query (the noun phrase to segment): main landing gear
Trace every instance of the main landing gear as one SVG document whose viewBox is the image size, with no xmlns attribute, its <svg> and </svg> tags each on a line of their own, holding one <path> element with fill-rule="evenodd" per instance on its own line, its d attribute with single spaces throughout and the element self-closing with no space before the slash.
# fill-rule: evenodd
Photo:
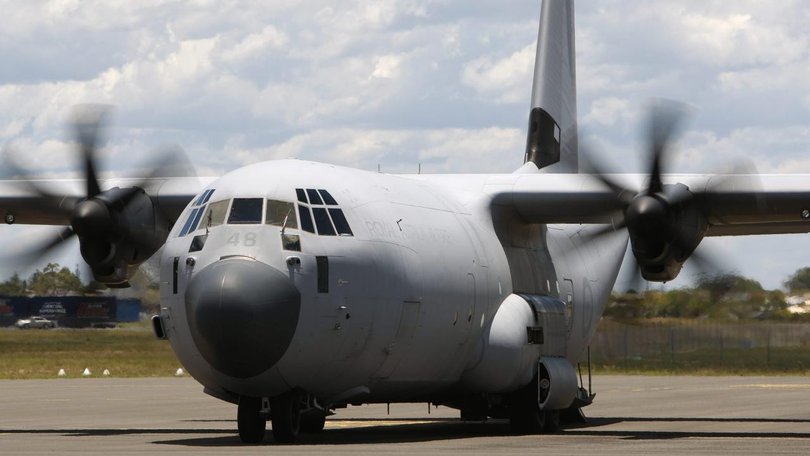
<svg viewBox="0 0 810 456">
<path fill-rule="evenodd" d="M 272 431 L 275 442 L 286 444 L 294 443 L 301 432 L 308 433 L 315 433 L 324 430 L 327 411 L 309 405 L 315 402 L 299 391 L 290 391 L 269 400 L 259 398 L 241 397 L 238 405 L 237 420 L 240 440 L 244 443 L 257 444 L 263 442 L 268 417 L 272 423 Z"/>
<path fill-rule="evenodd" d="M 560 430 L 560 410 L 541 410 L 538 404 L 537 394 L 538 390 L 537 377 L 535 377 L 533 381 L 521 389 L 512 394 L 509 398 L 509 414 L 510 426 L 513 432 L 517 434 L 529 434 L 552 433 L 556 432 Z"/>
</svg>

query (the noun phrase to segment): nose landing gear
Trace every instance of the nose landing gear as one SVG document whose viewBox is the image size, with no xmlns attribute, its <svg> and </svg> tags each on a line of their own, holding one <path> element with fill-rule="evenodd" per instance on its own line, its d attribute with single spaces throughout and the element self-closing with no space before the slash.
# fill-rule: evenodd
<svg viewBox="0 0 810 456">
<path fill-rule="evenodd" d="M 281 395 L 272 399 L 271 403 L 272 419 L 272 430 L 275 441 L 279 443 L 294 443 L 299 434 L 301 425 L 301 398 L 299 392 L 293 391 Z"/>
<path fill-rule="evenodd" d="M 266 424 L 267 418 L 265 413 L 262 413 L 262 399 L 243 396 L 239 399 L 237 415 L 237 421 L 240 440 L 244 443 L 251 444 L 257 444 L 263 441 L 266 428 Z"/>
<path fill-rule="evenodd" d="M 256 444 L 263 442 L 268 419 L 272 422 L 272 431 L 275 442 L 285 444 L 295 443 L 300 433 L 315 433 L 324 430 L 326 416 L 329 411 L 320 407 L 314 397 L 297 390 L 293 390 L 271 399 L 264 398 L 240 397 L 237 415 L 237 420 L 240 439 L 243 443 Z"/>
</svg>

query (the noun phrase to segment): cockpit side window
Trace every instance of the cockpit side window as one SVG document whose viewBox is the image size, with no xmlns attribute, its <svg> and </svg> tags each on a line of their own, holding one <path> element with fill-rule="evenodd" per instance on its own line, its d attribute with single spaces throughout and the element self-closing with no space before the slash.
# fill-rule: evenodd
<svg viewBox="0 0 810 456">
<path fill-rule="evenodd" d="M 265 219 L 265 224 L 273 225 L 293 229 L 297 229 L 298 225 L 293 203 L 275 200 L 267 200 L 267 207 Z"/>
<path fill-rule="evenodd" d="M 221 225 L 225 222 L 225 218 L 230 200 L 224 200 L 210 203 L 202 219 L 202 227 L 209 228 Z"/>
<path fill-rule="evenodd" d="M 262 223 L 262 217 L 264 198 L 234 198 L 233 201 L 228 219 L 228 224 L 258 224 Z"/>
<path fill-rule="evenodd" d="M 315 233 L 315 230 L 311 216 L 309 208 L 303 205 L 299 204 L 298 206 L 302 229 L 310 233 Z"/>
<path fill-rule="evenodd" d="M 353 233 L 343 212 L 338 206 L 337 202 L 326 189 L 303 189 L 297 188 L 296 193 L 299 202 L 297 205 L 302 230 L 314 234 L 317 226 L 317 235 L 334 236 L 353 236 Z"/>
<path fill-rule="evenodd" d="M 207 189 L 201 193 L 194 202 L 192 208 L 187 217 L 178 235 L 178 236 L 182 237 L 197 230 L 201 226 L 200 223 L 203 218 L 204 212 L 207 212 L 205 205 L 211 197 L 215 191 L 215 189 Z"/>
<path fill-rule="evenodd" d="M 324 203 L 327 205 L 337 206 L 338 205 L 336 201 L 331 195 L 328 191 L 322 189 L 318 190 L 318 191 L 323 199 Z"/>
<path fill-rule="evenodd" d="M 316 224 L 319 235 L 323 235 L 332 236 L 337 235 L 334 228 L 327 213 L 326 209 L 318 207 L 313 207 L 312 210 L 313 214 Z"/>
<path fill-rule="evenodd" d="M 329 208 L 328 211 L 331 217 L 337 231 L 339 235 L 353 236 L 353 233 L 341 209 L 333 208 Z"/>
<path fill-rule="evenodd" d="M 316 190 L 314 189 L 306 189 L 310 204 L 315 205 L 322 205 L 323 203 L 320 196 Z"/>
<path fill-rule="evenodd" d="M 196 226 L 195 220 L 199 221 L 199 215 L 202 211 L 202 208 L 194 208 L 188 216 L 184 225 L 182 229 L 179 234 L 180 237 L 184 236 L 189 233 L 193 231 L 193 226 Z"/>
</svg>

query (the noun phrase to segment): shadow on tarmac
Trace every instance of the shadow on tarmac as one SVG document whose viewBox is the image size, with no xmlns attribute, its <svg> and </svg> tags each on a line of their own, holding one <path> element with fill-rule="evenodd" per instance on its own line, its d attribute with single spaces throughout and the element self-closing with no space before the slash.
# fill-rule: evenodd
<svg viewBox="0 0 810 456">
<path fill-rule="evenodd" d="M 488 437 L 515 437 L 506 421 L 494 420 L 486 422 L 462 422 L 455 418 L 420 420 L 395 418 L 391 419 L 329 419 L 327 429 L 319 433 L 301 435 L 296 445 L 353 445 L 395 443 L 408 443 Z M 730 431 L 701 431 L 619 430 L 609 429 L 610 425 L 628 423 L 695 422 L 698 430 L 701 423 L 810 423 L 810 420 L 795 419 L 745 418 L 682 418 L 599 417 L 589 419 L 588 423 L 569 426 L 560 434 L 572 436 L 615 437 L 631 440 L 663 440 L 687 438 L 765 438 L 810 439 L 810 433 Z M 241 447 L 246 446 L 238 440 L 235 422 L 233 427 L 214 429 L 175 428 L 171 429 L 32 429 L 23 430 L 0 429 L 0 434 L 50 434 L 81 437 L 102 437 L 126 435 L 161 435 L 186 436 L 185 438 L 153 441 L 155 445 L 171 445 L 193 447 Z M 272 431 L 267 431 L 264 444 L 273 444 Z"/>
</svg>

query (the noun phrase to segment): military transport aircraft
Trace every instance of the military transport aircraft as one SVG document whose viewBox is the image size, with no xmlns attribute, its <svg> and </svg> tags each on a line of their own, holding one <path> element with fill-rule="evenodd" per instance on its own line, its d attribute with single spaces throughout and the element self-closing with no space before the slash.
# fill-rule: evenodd
<svg viewBox="0 0 810 456">
<path fill-rule="evenodd" d="M 592 163 L 589 173 L 581 173 L 577 140 L 573 1 L 546 0 L 542 6 L 527 142 L 523 165 L 510 175 L 391 175 L 299 160 L 273 161 L 242 167 L 216 179 L 156 177 L 99 181 L 94 157 L 99 122 L 87 115 L 79 116 L 76 124 L 85 177 L 81 186 L 75 181 L 13 180 L 0 182 L 0 207 L 7 223 L 64 225 L 59 236 L 43 244 L 40 255 L 74 235 L 96 280 L 111 287 L 124 286 L 139 265 L 160 250 L 161 312 L 152 319 L 158 336 L 167 339 L 184 367 L 212 396 L 237 405 L 238 431 L 243 442 L 261 442 L 269 419 L 276 442 L 292 442 L 300 433 L 322 430 L 326 415 L 349 404 L 423 401 L 458 408 L 464 418 L 508 417 L 515 431 L 532 433 L 558 428 L 561 414 L 576 411 L 594 399 L 574 367 L 587 349 L 617 276 L 629 240 L 639 273 L 647 280 L 666 281 L 675 278 L 704 236 L 810 232 L 810 183 L 807 176 L 665 175 L 660 164 L 680 117 L 677 108 L 665 105 L 654 108 L 650 120 L 650 175 L 605 174 Z"/>
</svg>

